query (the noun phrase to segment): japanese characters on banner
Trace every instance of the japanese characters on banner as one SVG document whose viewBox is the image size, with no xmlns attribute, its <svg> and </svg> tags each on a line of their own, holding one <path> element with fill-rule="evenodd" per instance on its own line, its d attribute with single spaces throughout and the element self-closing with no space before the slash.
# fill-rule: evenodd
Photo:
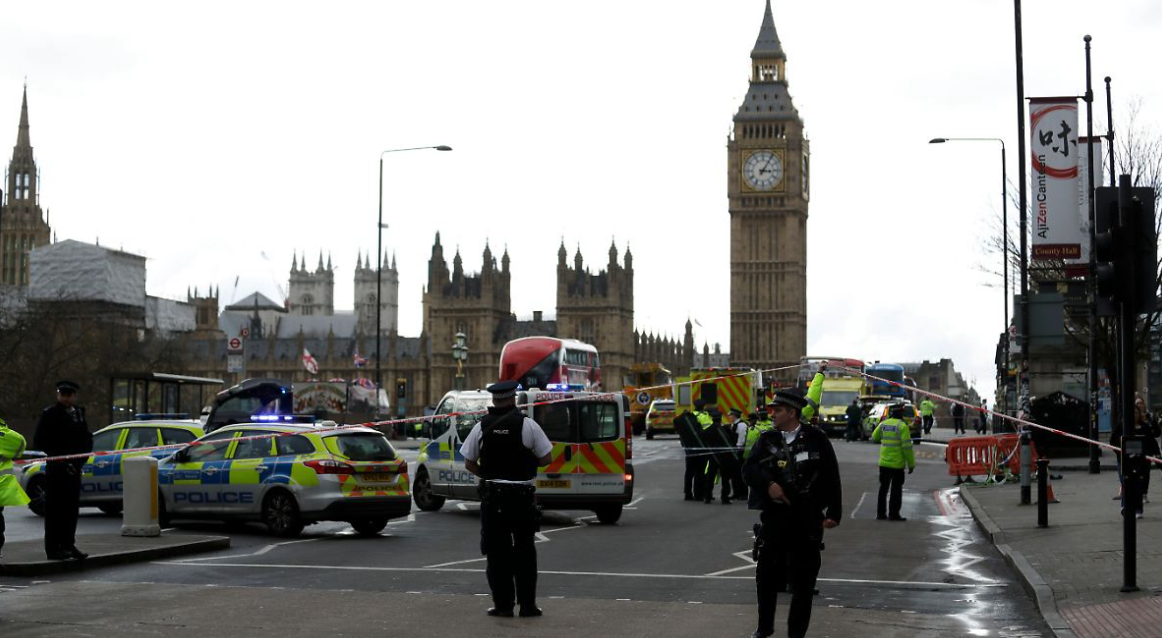
<svg viewBox="0 0 1162 638">
<path fill-rule="evenodd" d="M 1032 187 L 1031 203 L 1033 260 L 1073 260 L 1081 258 L 1083 239 L 1078 212 L 1078 110 L 1076 97 L 1063 98 L 1034 98 L 1030 100 Z"/>
</svg>

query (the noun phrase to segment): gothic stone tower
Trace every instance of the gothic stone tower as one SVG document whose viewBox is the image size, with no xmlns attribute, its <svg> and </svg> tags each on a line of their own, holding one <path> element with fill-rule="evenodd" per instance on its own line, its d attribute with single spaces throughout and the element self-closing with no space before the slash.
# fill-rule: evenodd
<svg viewBox="0 0 1162 638">
<path fill-rule="evenodd" d="M 5 202 L 0 202 L 0 238 L 0 284 L 15 285 L 28 285 L 28 255 L 32 248 L 50 243 L 51 230 L 41 210 L 39 203 L 39 177 L 30 141 L 27 99 L 27 91 L 25 87 L 22 105 L 17 140 L 5 180 Z"/>
<path fill-rule="evenodd" d="M 389 334 L 397 330 L 399 277 L 394 256 L 388 268 L 386 254 L 381 257 L 380 266 L 382 270 L 380 277 L 382 286 L 378 295 L 376 294 L 377 268 L 371 265 L 369 255 L 364 259 L 358 256 L 354 276 L 354 306 L 360 332 L 367 335 L 374 335 L 376 316 L 376 299 L 380 304 L 379 314 L 381 322 L 380 329 L 381 334 Z"/>
<path fill-rule="evenodd" d="M 330 316 L 334 315 L 334 270 L 329 256 L 325 268 L 321 251 L 315 272 L 307 271 L 304 255 L 300 266 L 293 258 L 289 282 L 290 286 L 288 304 L 289 314 Z"/>
<path fill-rule="evenodd" d="M 613 390 L 622 388 L 624 375 L 635 360 L 634 310 L 632 254 L 627 247 L 624 267 L 619 265 L 616 246 L 611 244 L 607 269 L 594 274 L 583 268 L 583 261 L 579 248 L 574 257 L 574 267 L 570 268 L 566 261 L 566 250 L 563 241 L 558 251 L 557 284 L 557 335 L 562 338 L 573 338 L 596 346 L 601 358 L 601 378 L 604 389 Z"/>
<path fill-rule="evenodd" d="M 790 98 L 785 71 L 786 58 L 778 38 L 768 0 L 760 33 L 751 54 L 751 74 L 748 92 L 734 119 L 733 135 L 728 140 L 728 193 L 731 224 L 731 336 L 730 353 L 732 365 L 766 369 L 796 364 L 806 353 L 806 231 L 808 212 L 809 177 L 808 168 L 809 148 L 802 121 Z M 781 378 L 793 378 L 793 372 Z"/>
<path fill-rule="evenodd" d="M 429 262 L 428 283 L 423 295 L 424 319 L 424 334 L 431 346 L 430 388 L 434 395 L 421 399 L 434 405 L 445 391 L 454 388 L 456 367 L 450 350 L 458 331 L 466 334 L 469 353 L 465 374 L 465 388 L 482 388 L 495 381 L 499 368 L 500 351 L 507 340 L 507 327 L 511 319 L 510 262 L 506 249 L 499 268 L 488 245 L 484 248 L 481 273 L 466 276 L 458 249 L 453 260 L 453 270 L 449 273 L 438 232 Z"/>
</svg>

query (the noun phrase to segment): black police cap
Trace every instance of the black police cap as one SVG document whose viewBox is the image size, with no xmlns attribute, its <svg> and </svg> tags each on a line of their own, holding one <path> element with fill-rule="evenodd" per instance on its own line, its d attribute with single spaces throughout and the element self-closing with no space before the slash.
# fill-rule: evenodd
<svg viewBox="0 0 1162 638">
<path fill-rule="evenodd" d="M 79 384 L 69 381 L 60 381 L 55 385 L 58 392 L 66 394 L 76 393 L 80 388 Z"/>
<path fill-rule="evenodd" d="M 515 396 L 516 391 L 520 388 L 520 384 L 515 381 L 507 380 L 497 382 L 487 387 L 486 390 L 492 394 L 494 399 L 503 399 Z"/>
<path fill-rule="evenodd" d="M 731 408 L 728 412 L 730 415 L 737 416 L 741 417 L 742 413 L 739 409 L 735 408 Z"/>
<path fill-rule="evenodd" d="M 784 405 L 800 411 L 807 406 L 807 401 L 805 397 L 793 392 L 780 390 L 775 392 L 771 404 L 774 405 Z"/>
</svg>

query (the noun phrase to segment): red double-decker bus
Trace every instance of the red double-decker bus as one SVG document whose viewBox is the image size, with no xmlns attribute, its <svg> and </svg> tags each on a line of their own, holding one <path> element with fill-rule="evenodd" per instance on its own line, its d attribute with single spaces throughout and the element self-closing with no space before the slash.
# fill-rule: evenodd
<svg viewBox="0 0 1162 638">
<path fill-rule="evenodd" d="M 525 389 L 591 391 L 600 390 L 600 362 L 597 350 L 594 346 L 577 340 L 548 337 L 525 337 L 508 342 L 502 349 L 499 368 L 500 380 L 516 380 Z"/>
</svg>

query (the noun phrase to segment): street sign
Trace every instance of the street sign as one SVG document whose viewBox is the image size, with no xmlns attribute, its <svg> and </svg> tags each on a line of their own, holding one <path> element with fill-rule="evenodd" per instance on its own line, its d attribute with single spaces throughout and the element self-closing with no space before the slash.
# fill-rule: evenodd
<svg viewBox="0 0 1162 638">
<path fill-rule="evenodd" d="M 243 340 L 238 337 L 233 337 L 228 340 L 227 347 L 227 354 L 241 354 L 243 350 Z"/>
<path fill-rule="evenodd" d="M 247 326 L 243 326 L 240 330 L 240 336 L 244 339 L 249 337 L 250 332 L 250 328 Z"/>
<path fill-rule="evenodd" d="M 244 373 L 244 359 L 242 354 L 228 354 L 227 359 L 227 373 Z"/>
</svg>

